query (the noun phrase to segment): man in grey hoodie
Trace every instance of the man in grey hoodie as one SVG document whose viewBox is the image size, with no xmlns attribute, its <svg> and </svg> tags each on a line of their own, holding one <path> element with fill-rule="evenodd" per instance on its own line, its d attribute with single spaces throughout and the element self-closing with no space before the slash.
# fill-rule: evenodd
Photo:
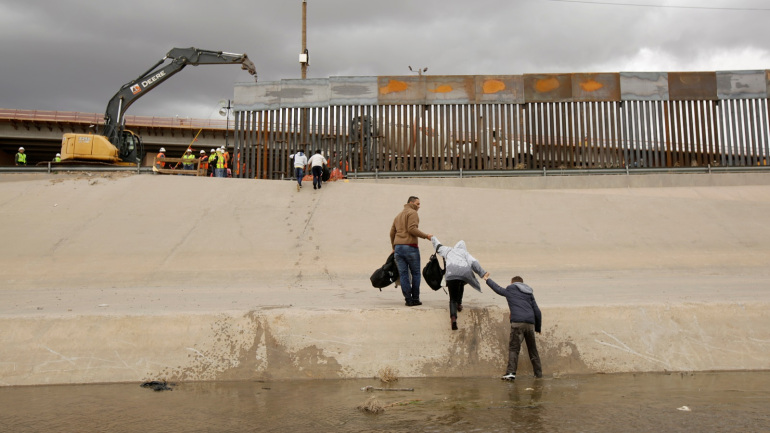
<svg viewBox="0 0 770 433">
<path fill-rule="evenodd" d="M 535 333 L 541 333 L 541 312 L 535 300 L 532 288 L 523 282 L 520 276 L 513 277 L 510 285 L 504 289 L 489 278 L 488 274 L 483 277 L 490 288 L 498 294 L 506 298 L 510 311 L 510 321 L 511 329 L 509 345 L 509 358 L 506 373 L 501 379 L 506 380 L 514 380 L 517 369 L 518 359 L 522 341 L 526 341 L 527 349 L 536 379 L 542 377 L 542 367 L 536 345 Z"/>
<path fill-rule="evenodd" d="M 451 325 L 451 330 L 457 330 L 457 313 L 462 311 L 462 300 L 464 292 L 464 287 L 466 283 L 471 285 L 477 291 L 481 292 L 481 288 L 479 283 L 474 276 L 474 272 L 481 277 L 487 274 L 478 261 L 468 252 L 464 241 L 460 240 L 454 247 L 449 247 L 442 245 L 434 235 L 431 239 L 434 249 L 440 255 L 445 259 L 446 272 L 445 277 L 450 298 L 449 302 Z"/>
</svg>

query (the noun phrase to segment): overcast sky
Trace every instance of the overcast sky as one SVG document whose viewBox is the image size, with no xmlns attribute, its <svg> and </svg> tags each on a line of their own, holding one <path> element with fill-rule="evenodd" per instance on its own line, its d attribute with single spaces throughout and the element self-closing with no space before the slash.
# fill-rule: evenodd
<svg viewBox="0 0 770 433">
<path fill-rule="evenodd" d="M 308 78 L 343 76 L 410 75 L 409 67 L 428 68 L 427 75 L 470 75 L 577 72 L 662 71 L 694 71 L 770 69 L 770 0 L 387 0 L 308 0 L 307 36 L 310 59 Z M 301 0 L 101 0 L 0 0 L 0 108 L 103 113 L 109 100 L 122 85 L 138 77 L 174 47 L 190 47 L 247 54 L 257 67 L 260 82 L 301 77 L 298 57 L 301 47 Z M 232 98 L 234 83 L 254 81 L 236 65 L 204 65 L 186 68 L 139 100 L 126 112 L 130 115 L 205 118 L 216 118 L 220 100 Z"/>
</svg>

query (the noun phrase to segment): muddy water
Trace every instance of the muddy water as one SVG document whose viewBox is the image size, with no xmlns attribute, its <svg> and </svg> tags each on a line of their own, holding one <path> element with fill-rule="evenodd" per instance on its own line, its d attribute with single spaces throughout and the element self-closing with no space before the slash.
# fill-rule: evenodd
<svg viewBox="0 0 770 433">
<path fill-rule="evenodd" d="M 155 392 L 135 384 L 21 387 L 0 387 L 0 432 L 125 432 L 148 431 L 186 432 L 317 432 L 322 431 L 345 432 L 376 431 L 403 432 L 628 432 L 770 432 L 770 372 L 729 373 L 594 375 L 540 379 L 521 377 L 513 384 L 493 378 L 451 379 L 401 379 L 391 387 L 414 388 L 414 391 L 361 391 L 365 386 L 384 387 L 377 380 L 350 380 L 196 383 L 179 383 L 171 391 Z M 356 408 L 373 395 L 386 410 L 378 415 L 363 413 Z"/>
</svg>

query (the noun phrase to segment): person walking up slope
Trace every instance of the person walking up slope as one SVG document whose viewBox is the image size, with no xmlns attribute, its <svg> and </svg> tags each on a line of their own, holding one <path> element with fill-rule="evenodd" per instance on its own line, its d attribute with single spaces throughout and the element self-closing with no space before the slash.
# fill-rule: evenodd
<svg viewBox="0 0 770 433">
<path fill-rule="evenodd" d="M 303 150 L 299 150 L 296 154 L 292 155 L 293 157 L 295 174 L 297 181 L 297 191 L 300 191 L 302 184 L 302 180 L 304 176 L 304 170 L 307 165 L 308 161 L 307 157 L 304 153 Z"/>
<path fill-rule="evenodd" d="M 509 358 L 506 372 L 502 380 L 514 380 L 517 369 L 518 359 L 522 341 L 526 341 L 527 349 L 536 379 L 542 377 L 542 367 L 535 340 L 535 333 L 541 333 L 541 312 L 535 300 L 532 288 L 523 282 L 520 276 L 512 277 L 511 284 L 504 289 L 496 283 L 487 274 L 483 277 L 488 286 L 499 295 L 504 296 L 507 300 L 510 311 L 510 324 L 511 328 L 509 344 Z"/>
<path fill-rule="evenodd" d="M 311 167 L 313 178 L 313 189 L 321 189 L 322 185 L 322 180 L 323 166 L 327 164 L 327 162 L 320 149 L 315 151 L 315 154 L 308 159 L 308 163 Z"/>
<path fill-rule="evenodd" d="M 453 248 L 442 245 L 434 235 L 431 239 L 433 245 L 438 254 L 445 258 L 446 262 L 446 269 L 445 278 L 449 294 L 449 304 L 451 324 L 451 330 L 457 330 L 457 313 L 462 311 L 462 301 L 465 285 L 468 284 L 481 293 L 481 288 L 479 283 L 474 276 L 474 272 L 480 277 L 486 276 L 486 272 L 481 266 L 479 262 L 468 252 L 464 241 L 460 240 Z"/>
</svg>

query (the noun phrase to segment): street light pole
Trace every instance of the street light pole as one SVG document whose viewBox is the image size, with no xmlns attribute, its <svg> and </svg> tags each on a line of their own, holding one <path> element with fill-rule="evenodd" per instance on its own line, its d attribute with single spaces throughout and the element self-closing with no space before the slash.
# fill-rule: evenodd
<svg viewBox="0 0 770 433">
<path fill-rule="evenodd" d="M 232 108 L 231 105 L 231 100 L 227 99 L 227 106 L 220 107 L 219 114 L 226 117 L 226 143 L 225 148 L 228 149 L 229 147 L 229 114 Z"/>
</svg>

